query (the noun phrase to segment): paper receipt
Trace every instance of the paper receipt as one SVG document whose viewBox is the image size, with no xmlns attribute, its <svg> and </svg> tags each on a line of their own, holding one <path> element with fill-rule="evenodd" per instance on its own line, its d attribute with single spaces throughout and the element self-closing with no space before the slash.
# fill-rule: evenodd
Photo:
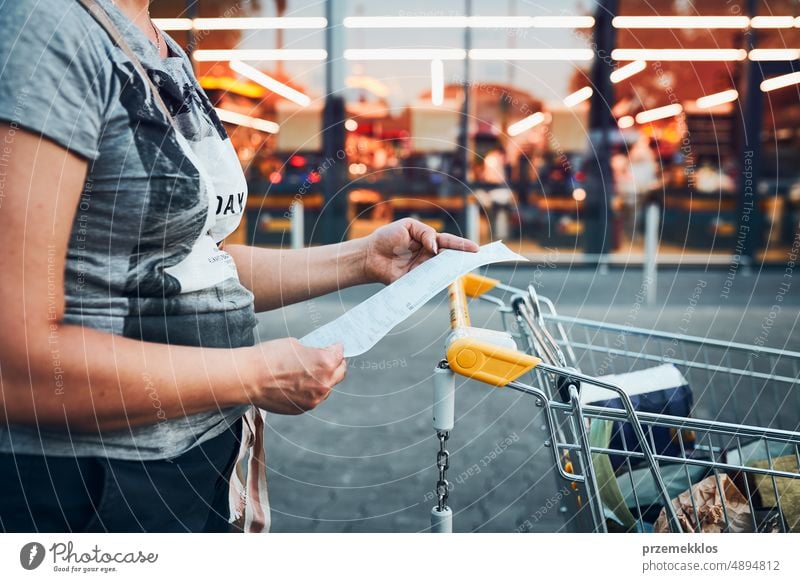
<svg viewBox="0 0 800 582">
<path fill-rule="evenodd" d="M 450 250 L 445 250 L 337 318 L 301 338 L 300 342 L 306 346 L 322 348 L 337 343 L 343 343 L 345 357 L 352 357 L 365 353 L 394 328 L 414 313 L 437 294 L 459 277 L 481 266 L 494 263 L 512 261 L 527 261 L 524 257 L 512 251 L 501 242 L 497 241 L 483 246 L 475 253 Z"/>
</svg>

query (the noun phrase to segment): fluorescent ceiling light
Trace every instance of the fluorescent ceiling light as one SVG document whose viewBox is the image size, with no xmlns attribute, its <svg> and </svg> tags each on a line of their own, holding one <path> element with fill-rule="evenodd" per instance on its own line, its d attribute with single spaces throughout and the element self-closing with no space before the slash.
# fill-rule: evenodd
<svg viewBox="0 0 800 582">
<path fill-rule="evenodd" d="M 750 61 L 788 61 L 800 59 L 800 49 L 754 49 L 749 52 Z"/>
<path fill-rule="evenodd" d="M 508 60 L 531 61 L 591 61 L 595 55 L 591 49 L 568 49 L 471 49 L 468 56 L 472 60 Z"/>
<path fill-rule="evenodd" d="M 344 19 L 343 23 L 346 28 L 486 28 L 590 28 L 594 26 L 594 18 L 590 16 L 540 16 L 534 17 L 524 16 L 378 16 L 371 17 L 348 17 Z"/>
<path fill-rule="evenodd" d="M 535 18 L 527 16 L 471 16 L 468 25 L 471 28 L 507 28 L 511 29 L 528 28 L 534 26 Z"/>
<path fill-rule="evenodd" d="M 791 16 L 755 16 L 750 21 L 750 27 L 758 29 L 780 29 L 793 28 L 794 26 L 795 18 Z"/>
<path fill-rule="evenodd" d="M 618 127 L 621 129 L 626 129 L 631 127 L 634 125 L 635 121 L 633 117 L 628 115 L 621 117 L 618 121 Z"/>
<path fill-rule="evenodd" d="M 273 134 L 277 134 L 280 128 L 278 124 L 271 121 L 253 117 L 229 110 L 219 108 L 215 108 L 215 110 L 222 121 L 229 123 L 246 127 Z"/>
<path fill-rule="evenodd" d="M 538 28 L 592 28 L 595 23 L 595 19 L 590 16 L 537 16 L 533 18 L 533 27 Z"/>
<path fill-rule="evenodd" d="M 433 105 L 438 106 L 442 106 L 444 99 L 444 92 L 445 88 L 444 77 L 443 61 L 437 59 L 431 60 L 431 100 Z"/>
<path fill-rule="evenodd" d="M 676 116 L 680 114 L 683 110 L 681 105 L 677 103 L 640 112 L 635 118 L 636 123 L 643 124 L 658 120 Z"/>
<path fill-rule="evenodd" d="M 618 83 L 637 74 L 646 68 L 646 61 L 641 60 L 637 60 L 618 68 L 610 74 L 610 80 L 614 83 Z"/>
<path fill-rule="evenodd" d="M 320 17 L 236 17 L 232 18 L 194 18 L 194 28 L 198 30 L 239 30 L 270 29 L 324 29 L 327 25 L 327 19 Z"/>
<path fill-rule="evenodd" d="M 734 89 L 727 90 L 717 93 L 704 96 L 697 99 L 695 103 L 696 106 L 701 109 L 708 109 L 723 104 L 735 101 L 738 97 L 738 91 Z"/>
<path fill-rule="evenodd" d="M 617 16 L 612 21 L 612 26 L 621 29 L 741 29 L 747 28 L 750 19 L 745 16 Z"/>
<path fill-rule="evenodd" d="M 229 63 L 232 70 L 237 72 L 273 92 L 303 107 L 309 105 L 311 101 L 310 97 L 300 92 L 255 68 L 241 61 L 235 60 Z"/>
<path fill-rule="evenodd" d="M 542 123 L 545 119 L 544 113 L 537 112 L 509 126 L 507 131 L 510 136 L 516 136 Z"/>
<path fill-rule="evenodd" d="M 469 24 L 469 18 L 465 16 L 376 16 L 374 17 L 346 17 L 343 21 L 345 28 L 466 28 Z"/>
<path fill-rule="evenodd" d="M 188 18 L 153 18 L 152 21 L 158 28 L 164 31 L 187 31 L 193 28 L 192 20 Z"/>
<path fill-rule="evenodd" d="M 563 103 L 568 107 L 573 107 L 591 98 L 593 94 L 593 90 L 590 86 L 586 86 L 571 94 L 564 98 Z"/>
<path fill-rule="evenodd" d="M 376 60 L 431 60 L 435 59 L 444 60 L 464 60 L 466 53 L 463 49 L 409 49 L 348 49 L 344 51 L 344 56 L 345 60 L 359 60 L 363 61 Z"/>
<path fill-rule="evenodd" d="M 747 58 L 747 52 L 743 49 L 614 49 L 611 55 L 612 59 L 619 61 L 630 61 L 637 60 L 670 62 L 671 61 L 741 61 Z"/>
<path fill-rule="evenodd" d="M 760 85 L 762 91 L 766 92 L 790 86 L 800 83 L 800 71 L 764 80 Z"/>
<path fill-rule="evenodd" d="M 200 62 L 212 62 L 236 60 L 247 61 L 323 61 L 327 56 L 326 50 L 316 49 L 221 49 L 219 50 L 197 50 L 193 52 L 194 60 Z"/>
</svg>

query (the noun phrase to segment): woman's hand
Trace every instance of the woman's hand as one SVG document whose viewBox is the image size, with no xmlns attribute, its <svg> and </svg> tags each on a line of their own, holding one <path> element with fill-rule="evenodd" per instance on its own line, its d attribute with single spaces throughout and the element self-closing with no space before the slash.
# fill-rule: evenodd
<svg viewBox="0 0 800 582">
<path fill-rule="evenodd" d="M 324 349 L 310 348 L 303 345 L 295 338 L 287 338 L 262 343 L 253 347 L 256 358 L 255 364 L 261 371 L 259 383 L 251 397 L 251 402 L 260 408 L 276 413 L 291 415 L 301 414 L 316 407 L 329 396 L 333 387 L 346 377 L 347 365 L 341 344 L 336 344 Z"/>
<path fill-rule="evenodd" d="M 472 252 L 477 252 L 479 248 L 477 244 L 471 241 L 451 234 L 437 233 L 435 229 L 414 219 L 406 218 L 381 227 L 366 238 L 364 269 L 367 280 L 389 284 L 401 277 L 417 266 L 435 255 L 442 249 L 451 249 Z"/>
</svg>

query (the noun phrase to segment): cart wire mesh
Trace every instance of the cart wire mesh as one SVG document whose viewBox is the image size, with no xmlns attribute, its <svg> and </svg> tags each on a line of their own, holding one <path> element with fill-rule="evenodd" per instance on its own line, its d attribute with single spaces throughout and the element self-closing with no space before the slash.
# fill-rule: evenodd
<svg viewBox="0 0 800 582">
<path fill-rule="evenodd" d="M 577 492 L 567 528 L 578 531 L 651 531 L 800 532 L 800 356 L 798 352 L 671 333 L 559 315 L 550 299 L 538 296 L 532 287 L 525 291 L 498 284 L 505 295 L 484 294 L 480 298 L 498 307 L 504 326 L 524 350 L 543 359 L 543 364 L 509 387 L 535 396 L 544 410 L 555 462 L 563 479 L 571 481 Z M 665 365 L 675 366 L 691 393 L 691 409 L 682 415 L 667 414 L 664 410 L 633 410 L 633 404 L 617 383 L 620 376 Z M 602 387 L 616 393 L 601 403 L 586 401 L 585 394 Z"/>
</svg>

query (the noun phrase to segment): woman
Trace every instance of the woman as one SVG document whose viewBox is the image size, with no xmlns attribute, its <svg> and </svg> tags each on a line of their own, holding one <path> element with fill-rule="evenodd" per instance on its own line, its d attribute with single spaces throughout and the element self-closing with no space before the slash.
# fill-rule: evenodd
<svg viewBox="0 0 800 582">
<path fill-rule="evenodd" d="M 0 211 L 2 215 L 0 270 L 0 361 L 3 409 L 0 424 L 0 531 L 227 531 L 228 527 L 228 483 L 242 436 L 242 414 L 252 406 L 281 414 L 298 414 L 316 407 L 345 376 L 346 366 L 340 346 L 312 350 L 289 338 L 254 345 L 255 312 L 272 309 L 368 281 L 389 283 L 445 247 L 475 252 L 476 245 L 410 220 L 390 224 L 361 239 L 314 249 L 281 251 L 222 244 L 240 222 L 247 186 L 225 130 L 193 75 L 187 57 L 173 40 L 156 29 L 149 17 L 147 0 L 95 0 L 122 36 L 116 43 L 78 0 L 19 0 L 0 4 L 0 79 Z"/>
</svg>

